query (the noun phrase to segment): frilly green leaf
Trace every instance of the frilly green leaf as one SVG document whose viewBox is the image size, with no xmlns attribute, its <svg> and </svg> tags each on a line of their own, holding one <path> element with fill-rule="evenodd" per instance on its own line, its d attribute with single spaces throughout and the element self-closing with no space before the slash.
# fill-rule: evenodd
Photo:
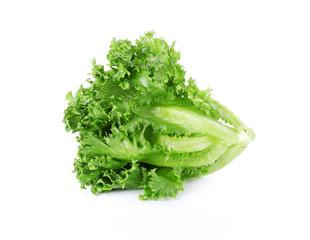
<svg viewBox="0 0 310 240">
<path fill-rule="evenodd" d="M 170 46 L 163 38 L 155 38 L 155 32 L 147 32 L 133 43 L 129 40 L 112 40 L 107 58 L 109 62 L 107 67 L 97 64 L 95 59 L 92 60 L 91 79 L 87 79 L 89 87 L 81 86 L 75 94 L 69 92 L 66 97 L 68 106 L 64 113 L 64 121 L 67 131 L 77 132 L 79 145 L 77 157 L 74 161 L 74 171 L 83 188 L 91 185 L 91 191 L 95 194 L 103 193 L 115 189 L 144 189 L 144 193 L 140 195 L 140 200 L 158 199 L 177 196 L 178 192 L 183 190 L 182 186 L 185 179 L 192 177 L 199 177 L 222 168 L 242 152 L 247 145 L 254 137 L 254 132 L 246 127 L 237 116 L 218 102 L 211 98 L 211 89 L 200 90 L 191 77 L 186 83 L 184 67 L 178 63 L 180 59 L 180 52 L 175 49 L 175 41 Z"/>
</svg>

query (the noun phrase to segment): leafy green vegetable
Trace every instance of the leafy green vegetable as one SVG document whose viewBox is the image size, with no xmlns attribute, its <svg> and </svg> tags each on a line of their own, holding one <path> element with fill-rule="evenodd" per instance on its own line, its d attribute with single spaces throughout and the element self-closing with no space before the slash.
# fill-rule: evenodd
<svg viewBox="0 0 310 240">
<path fill-rule="evenodd" d="M 159 199 L 163 197 L 175 197 L 182 188 L 184 180 L 190 177 L 198 177 L 219 170 L 239 155 L 254 137 L 253 131 L 249 129 L 229 110 L 210 96 L 210 89 L 200 91 L 192 78 L 185 84 L 185 72 L 182 66 L 177 63 L 181 54 L 174 49 L 174 42 L 171 47 L 162 38 L 154 38 L 154 32 L 148 32 L 134 43 L 127 40 L 113 40 L 107 57 L 110 63 L 108 69 L 92 60 L 92 80 L 88 79 L 90 86 L 85 89 L 82 85 L 74 97 L 70 91 L 66 98 L 69 102 L 68 107 L 65 111 L 64 121 L 67 131 L 79 132 L 77 139 L 79 143 L 78 157 L 74 162 L 74 169 L 82 188 L 91 184 L 91 189 L 94 194 L 105 192 L 115 189 L 144 189 L 144 193 L 139 199 Z"/>
</svg>

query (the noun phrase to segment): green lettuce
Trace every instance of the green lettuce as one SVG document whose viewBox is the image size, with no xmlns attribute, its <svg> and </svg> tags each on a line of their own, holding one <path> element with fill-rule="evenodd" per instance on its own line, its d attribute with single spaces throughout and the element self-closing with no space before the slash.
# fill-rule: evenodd
<svg viewBox="0 0 310 240">
<path fill-rule="evenodd" d="M 133 43 L 128 40 L 112 40 L 108 56 L 109 64 L 107 68 L 92 61 L 92 78 L 88 79 L 89 87 L 81 86 L 74 96 L 69 92 L 66 98 L 69 102 L 65 111 L 64 121 L 67 131 L 78 132 L 77 140 L 79 144 L 77 157 L 74 161 L 74 171 L 83 188 L 91 185 L 91 191 L 95 194 L 107 192 L 116 189 L 144 189 L 144 194 L 140 195 L 140 199 L 160 199 L 164 197 L 175 197 L 182 188 L 185 179 L 209 174 L 222 168 L 240 154 L 254 137 L 253 131 L 245 126 L 235 114 L 210 96 L 210 89 L 200 91 L 192 78 L 186 81 L 184 68 L 177 62 L 180 58 L 180 53 L 174 49 L 174 43 L 170 46 L 161 38 L 154 38 L 154 32 L 148 32 Z"/>
</svg>

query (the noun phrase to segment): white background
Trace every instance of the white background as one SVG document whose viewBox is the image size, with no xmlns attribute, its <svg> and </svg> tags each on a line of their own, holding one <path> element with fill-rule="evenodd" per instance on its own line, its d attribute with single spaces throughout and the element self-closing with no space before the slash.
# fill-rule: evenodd
<svg viewBox="0 0 310 240">
<path fill-rule="evenodd" d="M 127 1 L 0 1 L 0 77 L 1 129 L 0 136 L 1 160 L 0 239 L 190 239 L 300 239 L 310 239 L 310 186 L 309 94 L 310 68 L 310 12 L 309 1 L 263 1 Z M 181 50 L 181 63 L 187 71 L 187 77 L 193 77 L 201 88 L 212 87 L 214 97 L 232 109 L 256 134 L 256 139 L 233 163 L 216 173 L 185 184 L 185 190 L 174 199 L 158 201 L 138 201 L 140 191 L 118 191 L 95 196 L 89 190 L 82 190 L 72 171 L 77 149 L 77 144 L 73 135 L 66 132 L 62 119 L 66 105 L 65 94 L 71 90 L 76 91 L 88 76 L 91 68 L 91 60 L 94 56 L 100 64 L 106 64 L 106 56 L 112 37 L 133 40 L 149 30 L 154 30 L 170 43 L 177 39 L 176 49 Z"/>
</svg>

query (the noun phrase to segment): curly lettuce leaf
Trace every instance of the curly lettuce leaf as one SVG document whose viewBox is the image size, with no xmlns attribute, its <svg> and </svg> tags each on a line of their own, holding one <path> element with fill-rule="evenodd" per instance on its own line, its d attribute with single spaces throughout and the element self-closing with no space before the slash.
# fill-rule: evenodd
<svg viewBox="0 0 310 240">
<path fill-rule="evenodd" d="M 74 162 L 74 171 L 83 188 L 90 186 L 94 194 L 104 193 L 116 189 L 144 189 L 144 194 L 140 195 L 141 200 L 175 197 L 179 191 L 183 190 L 182 184 L 187 178 L 200 177 L 218 170 L 225 166 L 240 154 L 254 137 L 253 131 L 245 126 L 238 117 L 226 107 L 211 97 L 211 89 L 200 90 L 191 78 L 186 81 L 184 68 L 178 62 L 180 58 L 180 53 L 174 49 L 175 43 L 171 45 L 161 38 L 154 38 L 154 32 L 148 32 L 133 43 L 128 40 L 112 40 L 108 56 L 109 65 L 105 67 L 92 60 L 92 79 L 88 79 L 89 87 L 81 86 L 74 96 L 70 91 L 67 95 L 68 106 L 65 112 L 64 121 L 67 131 L 77 132 L 79 145 L 77 157 Z"/>
</svg>

